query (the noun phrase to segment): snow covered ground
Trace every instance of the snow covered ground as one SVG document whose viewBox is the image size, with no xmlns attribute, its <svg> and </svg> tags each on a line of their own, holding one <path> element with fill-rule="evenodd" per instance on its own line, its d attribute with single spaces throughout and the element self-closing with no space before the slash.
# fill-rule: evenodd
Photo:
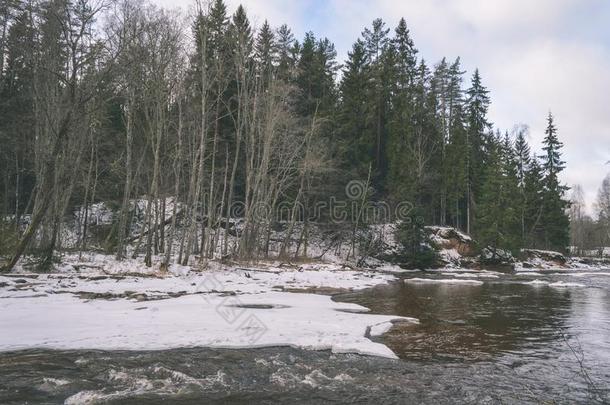
<svg viewBox="0 0 610 405">
<path fill-rule="evenodd" d="M 334 352 L 350 352 L 394 358 L 394 353 L 382 344 L 371 341 L 369 337 L 384 333 L 397 321 L 418 322 L 412 318 L 367 314 L 367 308 L 354 304 L 334 302 L 330 296 L 292 291 L 314 289 L 361 289 L 395 280 L 394 275 L 344 270 L 335 265 L 310 264 L 288 269 L 272 265 L 246 268 L 211 266 L 211 270 L 195 272 L 184 266 L 172 266 L 166 275 L 154 268 L 144 271 L 139 263 L 127 261 L 119 265 L 110 257 L 97 255 L 80 259 L 71 256 L 54 274 L 13 274 L 0 278 L 0 350 L 6 351 L 32 348 L 132 350 L 161 349 L 184 347 L 232 347 L 291 346 L 308 349 L 328 349 Z"/>
</svg>

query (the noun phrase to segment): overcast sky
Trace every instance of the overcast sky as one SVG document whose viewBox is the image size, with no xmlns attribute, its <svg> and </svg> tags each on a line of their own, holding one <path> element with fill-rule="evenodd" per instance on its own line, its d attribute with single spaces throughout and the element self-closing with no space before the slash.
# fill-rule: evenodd
<svg viewBox="0 0 610 405">
<path fill-rule="evenodd" d="M 298 38 L 311 29 L 317 37 L 327 37 L 334 42 L 341 62 L 365 26 L 369 26 L 374 18 L 381 17 L 392 30 L 403 15 L 421 56 L 433 65 L 444 56 L 451 60 L 460 55 L 468 79 L 475 67 L 479 68 L 485 85 L 491 92 L 490 120 L 503 131 L 521 123 L 530 126 L 530 142 L 537 150 L 544 135 L 545 120 L 549 110 L 554 113 L 560 138 L 565 144 L 565 159 L 568 165 L 562 180 L 569 185 L 581 184 L 591 207 L 603 178 L 610 170 L 610 117 L 610 0 L 416 0 L 241 0 L 255 26 L 260 26 L 265 18 L 275 27 L 287 22 Z M 192 0 L 152 0 L 164 6 L 190 7 Z M 240 0 L 225 0 L 232 13 Z"/>
</svg>

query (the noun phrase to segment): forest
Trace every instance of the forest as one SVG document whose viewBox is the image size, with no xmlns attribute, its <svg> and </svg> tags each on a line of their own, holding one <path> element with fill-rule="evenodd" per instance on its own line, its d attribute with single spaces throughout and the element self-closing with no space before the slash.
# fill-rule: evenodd
<svg viewBox="0 0 610 405">
<path fill-rule="evenodd" d="M 61 244 L 63 217 L 80 209 L 82 236 L 77 245 L 87 249 L 87 210 L 102 201 L 117 212 L 112 225 L 102 237 L 106 251 L 121 260 L 132 242 L 150 267 L 153 255 L 163 255 L 166 264 L 173 260 L 187 264 L 190 256 L 251 259 L 268 255 L 269 233 L 281 225 L 288 235 L 300 231 L 302 240 L 318 203 L 334 198 L 345 199 L 346 185 L 355 180 L 364 186 L 359 206 L 384 203 L 393 208 L 408 201 L 411 209 L 400 233 L 411 242 L 413 255 L 420 249 L 420 230 L 425 225 L 452 226 L 474 236 L 480 245 L 515 252 L 524 247 L 565 251 L 570 244 L 570 217 L 577 214 L 559 177 L 564 168 L 558 120 L 549 112 L 542 150 L 530 149 L 528 128 L 520 124 L 507 131 L 494 127 L 487 114 L 492 99 L 479 69 L 467 75 L 459 58 L 428 62 L 420 57 L 405 18 L 392 28 L 378 18 L 355 40 L 346 61 L 339 61 L 332 41 L 310 32 L 297 39 L 287 25 L 273 27 L 266 21 L 255 28 L 242 5 L 231 13 L 222 0 L 194 3 L 189 13 L 169 11 L 142 0 L 3 0 L 0 11 L 1 37 L 0 54 L 0 253 L 6 258 L 5 269 L 11 269 L 24 254 L 38 256 L 42 265 L 51 263 Z M 358 229 L 371 225 L 358 211 L 350 220 L 332 224 L 337 229 Z M 145 202 L 142 232 L 133 232 L 133 201 Z M 599 221 L 610 219 L 610 198 L 606 207 Z M 315 222 L 334 222 L 328 215 L 316 215 Z M 293 241 L 286 236 L 282 251 Z M 238 243 L 227 243 L 231 235 Z"/>
</svg>

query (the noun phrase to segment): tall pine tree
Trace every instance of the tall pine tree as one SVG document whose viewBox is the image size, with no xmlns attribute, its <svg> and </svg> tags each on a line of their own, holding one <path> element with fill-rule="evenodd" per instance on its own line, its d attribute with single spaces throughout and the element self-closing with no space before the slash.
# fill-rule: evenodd
<svg viewBox="0 0 610 405">
<path fill-rule="evenodd" d="M 559 179 L 559 175 L 565 167 L 565 163 L 561 157 L 561 149 L 564 145 L 559 141 L 553 115 L 549 112 L 547 120 L 546 136 L 543 141 L 543 149 L 544 153 L 541 157 L 542 161 L 544 190 L 543 195 L 543 204 L 542 223 L 544 231 L 544 244 L 546 248 L 565 251 L 569 243 L 569 219 L 567 213 L 569 203 L 565 198 L 565 194 L 568 188 L 560 183 Z"/>
<path fill-rule="evenodd" d="M 530 148 L 525 138 L 527 127 L 522 127 L 516 129 L 517 135 L 515 145 L 516 172 L 519 194 L 519 218 L 520 222 L 521 244 L 523 245 L 526 240 L 527 231 L 526 223 L 527 219 L 526 215 L 527 209 L 526 180 L 527 173 L 530 169 L 531 159 L 531 153 Z"/>
<path fill-rule="evenodd" d="M 486 117 L 490 102 L 487 89 L 482 85 L 479 71 L 477 68 L 472 76 L 471 86 L 467 91 L 467 120 L 466 143 L 466 170 L 467 174 L 466 181 L 466 231 L 470 232 L 472 222 L 474 217 L 474 213 L 472 208 L 475 204 L 480 192 L 483 175 L 483 168 L 485 160 L 485 155 L 484 146 L 486 133 L 490 130 L 491 126 Z"/>
</svg>

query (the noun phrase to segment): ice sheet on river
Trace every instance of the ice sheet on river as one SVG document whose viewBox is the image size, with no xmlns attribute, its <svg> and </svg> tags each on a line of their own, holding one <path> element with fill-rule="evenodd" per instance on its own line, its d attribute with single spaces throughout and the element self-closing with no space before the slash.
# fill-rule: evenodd
<svg viewBox="0 0 610 405">
<path fill-rule="evenodd" d="M 363 288 L 393 280 L 394 276 L 322 269 L 318 271 L 284 271 L 278 272 L 220 271 L 186 277 L 143 278 L 139 277 L 116 278 L 103 276 L 84 278 L 59 274 L 34 277 L 0 277 L 0 350 L 6 351 L 32 348 L 130 350 L 149 350 L 185 347 L 214 347 L 235 348 L 277 346 L 289 346 L 314 350 L 329 349 L 336 353 L 349 352 L 395 358 L 394 353 L 384 345 L 372 341 L 365 336 L 368 330 L 373 337 L 381 330 L 388 330 L 392 319 L 417 320 L 395 316 L 366 314 L 367 308 L 354 304 L 334 302 L 329 296 L 279 291 L 280 287 L 293 289 L 320 288 Z"/>
<path fill-rule="evenodd" d="M 350 352 L 387 357 L 396 357 L 390 349 L 365 337 L 367 327 L 388 322 L 399 317 L 379 315 L 362 314 L 365 308 L 355 304 L 335 303 L 329 296 L 276 292 L 270 292 L 243 297 L 231 296 L 227 297 L 190 295 L 164 300 L 140 302 L 128 300 L 93 300 L 86 302 L 70 294 L 58 294 L 35 298 L 7 299 L 0 300 L 0 323 L 4 332 L 0 336 L 0 349 L 5 351 L 31 348 L 129 350 L 163 349 L 200 346 L 234 348 L 276 346 L 290 346 L 316 350 L 329 349 L 337 353 Z"/>
</svg>

